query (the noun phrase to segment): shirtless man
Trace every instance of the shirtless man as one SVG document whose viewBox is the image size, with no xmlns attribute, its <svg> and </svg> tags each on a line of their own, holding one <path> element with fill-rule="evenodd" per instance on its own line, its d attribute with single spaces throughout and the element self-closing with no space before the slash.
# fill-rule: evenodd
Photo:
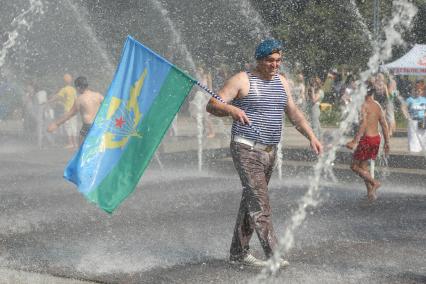
<svg viewBox="0 0 426 284">
<path fill-rule="evenodd" d="M 375 90 L 374 86 L 369 85 L 365 99 L 361 109 L 361 121 L 359 130 L 354 139 L 346 144 L 346 148 L 354 149 L 357 144 L 353 157 L 351 169 L 361 177 L 363 178 L 367 188 L 367 196 L 369 201 L 374 201 L 376 198 L 376 191 L 380 186 L 380 182 L 371 176 L 368 167 L 368 160 L 370 159 L 375 160 L 379 150 L 381 137 L 380 137 L 378 124 L 380 123 L 385 141 L 384 146 L 385 154 L 388 155 L 389 151 L 389 135 L 387 123 L 382 109 L 379 103 L 374 98 Z"/>
<path fill-rule="evenodd" d="M 80 131 L 80 144 L 81 144 L 88 132 L 95 118 L 97 112 L 104 98 L 100 93 L 95 92 L 88 89 L 88 83 L 86 77 L 79 77 L 75 80 L 74 84 L 76 88 L 79 95 L 71 109 L 61 117 L 49 125 L 48 129 L 49 133 L 55 131 L 60 125 L 64 123 L 78 113 L 79 111 L 82 118 L 83 125 Z"/>
</svg>

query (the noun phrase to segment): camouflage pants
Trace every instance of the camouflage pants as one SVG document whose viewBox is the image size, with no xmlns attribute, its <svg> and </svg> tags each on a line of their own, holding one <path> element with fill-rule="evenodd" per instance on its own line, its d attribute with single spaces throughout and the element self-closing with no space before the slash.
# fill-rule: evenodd
<svg viewBox="0 0 426 284">
<path fill-rule="evenodd" d="M 232 141 L 231 144 L 231 151 L 235 167 L 239 174 L 243 188 L 241 201 L 234 231 L 230 252 L 230 256 L 231 260 L 236 260 L 245 256 L 249 249 L 249 243 L 254 230 L 256 232 L 267 259 L 271 256 L 277 245 L 277 239 L 273 227 L 271 217 L 271 211 L 268 194 L 268 184 L 274 167 L 276 154 L 276 146 L 270 152 L 254 149 L 247 145 Z"/>
</svg>

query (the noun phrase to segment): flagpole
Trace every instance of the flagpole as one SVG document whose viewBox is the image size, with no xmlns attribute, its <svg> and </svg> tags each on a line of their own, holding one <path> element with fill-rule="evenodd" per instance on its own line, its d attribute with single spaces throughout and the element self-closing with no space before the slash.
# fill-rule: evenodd
<svg viewBox="0 0 426 284">
<path fill-rule="evenodd" d="M 205 91 L 211 96 L 217 100 L 225 104 L 227 103 L 219 96 L 211 90 L 209 88 L 198 81 L 196 81 L 195 84 Z M 251 124 L 249 124 L 250 128 L 254 130 L 258 136 L 260 133 L 258 129 Z"/>
<path fill-rule="evenodd" d="M 197 85 L 204 90 L 214 98 L 220 101 L 221 102 L 226 104 L 226 102 L 220 97 L 211 90 L 209 88 L 198 81 L 196 81 L 196 85 Z"/>
</svg>

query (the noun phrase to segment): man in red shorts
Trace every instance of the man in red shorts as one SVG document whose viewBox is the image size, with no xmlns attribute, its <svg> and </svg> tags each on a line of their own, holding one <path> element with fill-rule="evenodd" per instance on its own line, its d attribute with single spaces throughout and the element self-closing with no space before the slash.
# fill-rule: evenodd
<svg viewBox="0 0 426 284">
<path fill-rule="evenodd" d="M 376 198 L 376 191 L 380 186 L 380 182 L 372 177 L 369 171 L 368 160 L 375 160 L 379 150 L 381 138 L 378 125 L 380 123 L 385 141 L 384 146 L 385 154 L 388 155 L 389 151 L 389 137 L 388 128 L 383 110 L 378 102 L 374 100 L 375 88 L 369 84 L 364 102 L 361 108 L 361 123 L 358 131 L 353 140 L 345 144 L 348 149 L 354 149 L 357 144 L 353 157 L 351 169 L 361 177 L 363 178 L 367 188 L 367 196 L 370 201 L 374 201 Z"/>
</svg>

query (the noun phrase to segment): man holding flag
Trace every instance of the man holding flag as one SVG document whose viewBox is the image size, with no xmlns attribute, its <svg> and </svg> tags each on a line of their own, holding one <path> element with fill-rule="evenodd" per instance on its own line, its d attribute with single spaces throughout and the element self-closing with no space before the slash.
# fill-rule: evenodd
<svg viewBox="0 0 426 284">
<path fill-rule="evenodd" d="M 251 265 L 262 266 L 266 263 L 253 257 L 249 251 L 249 239 L 256 229 L 267 258 L 271 257 L 278 243 L 272 226 L 267 186 L 271 176 L 278 144 L 281 136 L 282 116 L 284 111 L 299 130 L 310 140 L 312 149 L 318 154 L 322 152 L 322 146 L 312 131 L 300 110 L 296 107 L 290 94 L 287 81 L 278 72 L 282 55 L 282 44 L 275 40 L 265 40 L 256 49 L 257 67 L 251 72 L 241 72 L 229 79 L 221 90 L 218 96 L 163 58 L 129 36 L 126 41 L 118 67 L 104 100 L 84 141 L 65 169 L 64 177 L 78 186 L 78 190 L 89 200 L 107 212 L 112 213 L 134 189 L 178 111 L 195 83 L 214 96 L 207 105 L 208 112 L 218 116 L 231 115 L 234 119 L 231 148 L 235 166 L 239 172 L 243 187 L 243 195 L 231 249 L 231 260 Z M 289 264 L 281 259 L 280 266 Z"/>
<path fill-rule="evenodd" d="M 255 266 L 266 266 L 267 262 L 257 259 L 249 252 L 249 241 L 255 230 L 267 258 L 271 258 L 277 247 L 278 242 L 272 224 L 268 193 L 268 184 L 273 171 L 277 150 L 277 144 L 280 142 L 284 111 L 300 133 L 309 139 L 312 148 L 316 154 L 321 154 L 322 146 L 304 117 L 293 101 L 288 83 L 284 77 L 279 74 L 283 47 L 281 42 L 275 39 L 266 39 L 257 46 L 255 53 L 257 64 L 253 71 L 247 72 L 241 72 L 231 77 L 224 85 L 217 95 L 227 104 L 211 98 L 206 108 L 209 113 L 218 116 L 231 116 L 234 120 L 232 127 L 232 138 L 230 146 L 234 164 L 239 174 L 243 188 L 242 197 L 230 250 L 230 261 L 238 263 Z M 288 266 L 287 261 L 280 259 L 279 266 Z"/>
</svg>

